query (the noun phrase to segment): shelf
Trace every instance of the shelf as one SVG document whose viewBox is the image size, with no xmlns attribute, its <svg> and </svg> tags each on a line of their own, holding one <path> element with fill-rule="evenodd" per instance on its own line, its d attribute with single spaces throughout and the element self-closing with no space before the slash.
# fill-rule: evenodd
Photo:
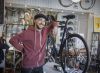
<svg viewBox="0 0 100 73">
<path fill-rule="evenodd" d="M 91 45 L 91 54 L 95 56 L 96 57 L 100 52 L 98 50 L 100 46 L 99 47 L 100 38 L 99 40 L 100 36 L 99 38 L 100 34 L 99 32 L 92 32 L 92 36 Z"/>
</svg>

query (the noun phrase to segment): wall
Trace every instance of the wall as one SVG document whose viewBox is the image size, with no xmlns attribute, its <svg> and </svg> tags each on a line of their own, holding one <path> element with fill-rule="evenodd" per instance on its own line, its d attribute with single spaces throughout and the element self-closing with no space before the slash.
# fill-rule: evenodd
<svg viewBox="0 0 100 73">
<path fill-rule="evenodd" d="M 79 22 L 80 20 L 79 24 L 81 24 L 79 28 L 81 30 L 79 30 L 82 34 L 84 32 L 87 36 L 86 35 L 86 40 L 88 40 L 88 45 L 91 45 L 91 37 L 93 30 L 93 16 L 97 16 L 100 17 L 100 7 L 99 3 L 100 5 L 100 0 L 96 0 L 96 4 L 95 5 L 92 9 L 88 10 L 82 10 L 78 4 L 78 8 L 72 7 L 74 6 L 68 7 L 66 8 L 61 6 L 58 2 L 58 0 L 5 0 L 7 6 L 10 6 L 9 2 L 10 3 L 12 3 L 12 6 L 20 7 L 24 7 L 24 9 L 26 5 L 30 7 L 36 7 L 34 8 L 38 7 L 36 8 L 40 7 L 44 7 L 45 9 L 48 8 L 46 9 L 51 8 L 49 10 L 52 8 L 56 10 L 57 11 L 56 9 L 60 9 L 60 12 L 62 10 L 66 10 L 80 12 L 85 12 L 90 13 L 90 14 L 83 16 L 85 15 L 81 15 L 81 17 L 79 13 Z"/>
<path fill-rule="evenodd" d="M 17 6 L 25 6 L 25 4 L 28 5 L 32 6 L 45 7 L 57 9 L 69 10 L 83 12 L 91 12 L 97 15 L 99 15 L 100 11 L 100 6 L 99 3 L 100 5 L 100 0 L 96 0 L 96 4 L 95 5 L 92 9 L 88 10 L 82 10 L 78 4 L 78 8 L 74 8 L 73 6 L 69 7 L 66 8 L 61 6 L 58 1 L 59 0 L 5 0 L 6 3 L 10 3 L 17 4 L 15 5 L 20 4 Z M 6 4 L 6 5 L 7 5 L 8 4 Z"/>
<path fill-rule="evenodd" d="M 89 48 L 91 48 L 92 35 L 93 29 L 93 25 L 94 21 L 93 20 L 94 14 L 89 14 L 88 21 L 88 28 L 87 37 Z"/>
</svg>

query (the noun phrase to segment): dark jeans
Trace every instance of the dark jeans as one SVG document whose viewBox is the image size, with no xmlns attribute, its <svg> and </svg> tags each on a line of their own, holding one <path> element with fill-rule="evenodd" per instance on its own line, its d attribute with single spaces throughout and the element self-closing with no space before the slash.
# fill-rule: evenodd
<svg viewBox="0 0 100 73">
<path fill-rule="evenodd" d="M 43 73 L 43 66 L 40 67 L 31 69 L 32 68 L 22 68 L 21 73 Z"/>
<path fill-rule="evenodd" d="M 0 73 L 3 73 L 3 68 L 0 68 Z"/>
</svg>

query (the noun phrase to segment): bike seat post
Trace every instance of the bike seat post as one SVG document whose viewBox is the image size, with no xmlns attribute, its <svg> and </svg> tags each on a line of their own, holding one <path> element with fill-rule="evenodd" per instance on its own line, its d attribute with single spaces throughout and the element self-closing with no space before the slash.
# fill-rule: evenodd
<svg viewBox="0 0 100 73">
<path fill-rule="evenodd" d="M 66 15 L 62 17 L 65 18 L 68 20 L 70 19 L 74 19 L 75 17 L 75 15 Z"/>
<path fill-rule="evenodd" d="M 69 15 L 66 15 L 62 17 L 67 19 L 66 20 L 65 27 L 67 27 L 67 24 L 70 19 L 74 19 L 75 17 L 75 15 L 71 15 L 73 14 Z"/>
<path fill-rule="evenodd" d="M 65 18 L 66 18 L 64 30 L 62 37 L 61 44 L 63 43 L 64 37 L 67 33 L 68 35 L 67 26 L 68 22 L 70 19 L 74 19 L 75 17 L 75 15 L 66 15 L 62 17 Z M 59 56 L 62 51 L 61 49 L 58 54 Z M 60 48 L 62 47 L 61 45 Z"/>
<path fill-rule="evenodd" d="M 69 19 L 66 18 L 65 25 L 66 28 L 67 26 L 67 22 L 68 24 Z M 63 18 L 65 18 L 64 15 Z"/>
</svg>

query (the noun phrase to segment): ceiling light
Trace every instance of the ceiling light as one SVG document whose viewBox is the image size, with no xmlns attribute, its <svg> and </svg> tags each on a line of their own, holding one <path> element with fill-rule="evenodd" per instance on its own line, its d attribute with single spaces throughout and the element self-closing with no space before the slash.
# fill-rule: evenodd
<svg viewBox="0 0 100 73">
<path fill-rule="evenodd" d="M 25 5 L 25 8 L 27 8 L 27 5 Z"/>
<path fill-rule="evenodd" d="M 41 8 L 38 8 L 39 11 L 41 11 Z"/>
<path fill-rule="evenodd" d="M 52 11 L 53 11 L 53 9 L 49 10 Z"/>
<path fill-rule="evenodd" d="M 31 10 L 33 11 L 36 10 L 32 8 Z"/>
<path fill-rule="evenodd" d="M 73 11 L 72 13 L 74 14 L 76 12 Z"/>
<path fill-rule="evenodd" d="M 85 14 L 83 12 L 80 14 Z"/>
<path fill-rule="evenodd" d="M 11 2 L 9 5 L 12 6 Z"/>
<path fill-rule="evenodd" d="M 81 1 L 79 0 L 72 0 L 74 2 L 76 3 Z"/>
<path fill-rule="evenodd" d="M 63 13 L 65 11 L 62 10 L 61 12 Z"/>
</svg>

